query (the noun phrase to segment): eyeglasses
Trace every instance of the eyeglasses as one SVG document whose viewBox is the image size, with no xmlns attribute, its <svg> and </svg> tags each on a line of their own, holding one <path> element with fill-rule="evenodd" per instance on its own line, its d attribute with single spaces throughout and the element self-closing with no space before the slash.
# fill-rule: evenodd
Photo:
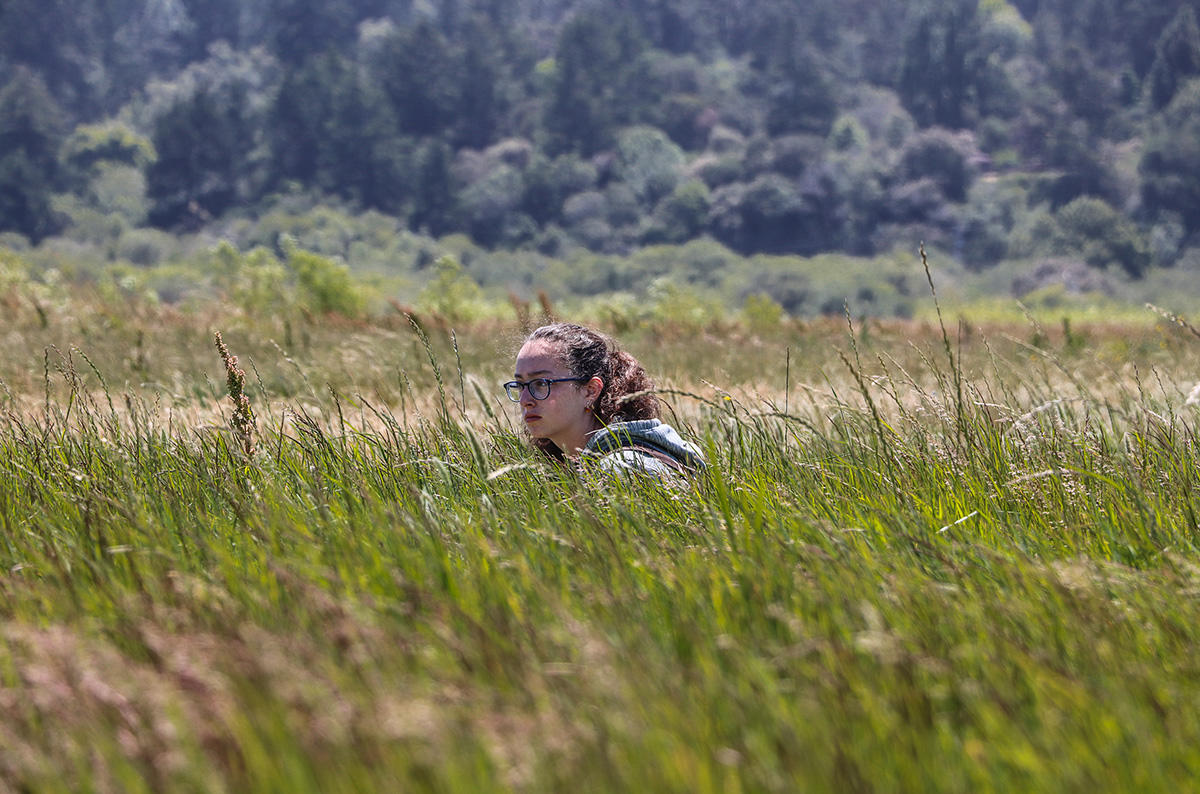
<svg viewBox="0 0 1200 794">
<path fill-rule="evenodd" d="M 590 378 L 570 377 L 552 379 L 540 378 L 525 382 L 511 381 L 504 384 L 504 388 L 509 399 L 515 402 L 520 402 L 522 390 L 527 388 L 530 395 L 534 400 L 542 400 L 548 398 L 551 390 L 551 384 L 562 382 L 577 382 L 589 380 Z"/>
</svg>

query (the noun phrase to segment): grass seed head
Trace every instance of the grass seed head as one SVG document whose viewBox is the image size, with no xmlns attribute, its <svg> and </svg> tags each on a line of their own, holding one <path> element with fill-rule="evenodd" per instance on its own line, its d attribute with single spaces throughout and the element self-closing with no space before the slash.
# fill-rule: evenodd
<svg viewBox="0 0 1200 794">
<path fill-rule="evenodd" d="M 226 368 L 228 393 L 234 405 L 234 412 L 231 418 L 231 423 L 241 447 L 247 456 L 252 455 L 255 449 L 254 439 L 256 428 L 255 419 L 248 396 L 244 393 L 245 381 L 245 372 L 239 368 L 237 356 L 230 353 L 218 330 L 215 334 L 216 346 Z"/>
</svg>

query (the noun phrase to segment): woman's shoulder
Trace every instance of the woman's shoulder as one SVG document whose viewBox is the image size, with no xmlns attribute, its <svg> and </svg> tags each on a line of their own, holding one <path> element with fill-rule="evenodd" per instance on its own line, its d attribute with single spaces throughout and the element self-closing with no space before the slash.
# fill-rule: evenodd
<svg viewBox="0 0 1200 794">
<path fill-rule="evenodd" d="M 634 469 L 657 475 L 677 475 L 700 470 L 705 466 L 700 450 L 693 444 L 683 439 L 673 427 L 656 419 L 647 419 L 612 423 L 602 428 L 591 437 L 584 451 L 584 458 L 599 462 L 602 467 L 616 469 Z"/>
</svg>

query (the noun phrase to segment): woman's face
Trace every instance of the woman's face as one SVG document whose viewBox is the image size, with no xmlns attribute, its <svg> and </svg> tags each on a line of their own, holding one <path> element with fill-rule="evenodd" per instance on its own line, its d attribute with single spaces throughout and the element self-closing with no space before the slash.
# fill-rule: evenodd
<svg viewBox="0 0 1200 794">
<path fill-rule="evenodd" d="M 549 439 L 567 454 L 572 455 L 585 446 L 590 432 L 598 429 L 599 424 L 589 409 L 602 388 L 602 381 L 597 377 L 585 382 L 564 381 L 551 384 L 549 396 L 539 400 L 533 398 L 528 388 L 522 389 L 519 402 L 526 427 L 532 437 Z M 564 363 L 559 344 L 547 340 L 538 339 L 527 341 L 518 352 L 514 373 L 516 381 L 527 382 L 541 378 L 549 379 L 568 378 L 575 376 Z"/>
</svg>

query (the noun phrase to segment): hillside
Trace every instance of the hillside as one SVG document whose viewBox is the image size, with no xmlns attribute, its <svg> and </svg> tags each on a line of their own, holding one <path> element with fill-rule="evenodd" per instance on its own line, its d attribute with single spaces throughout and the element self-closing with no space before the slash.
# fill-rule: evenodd
<svg viewBox="0 0 1200 794">
<path fill-rule="evenodd" d="M 1170 267 L 1189 272 L 1200 263 L 1200 81 L 1200 33 L 1191 3 L 1141 0 L 963 0 L 793 3 L 782 0 L 628 0 L 622 3 L 363 0 L 352 1 L 6 0 L 0 17 L 0 243 L 22 254 L 36 279 L 48 269 L 84 280 L 167 265 L 194 272 L 219 239 L 247 252 L 260 244 L 282 256 L 284 231 L 306 248 L 390 280 L 386 294 L 407 301 L 425 284 L 424 267 L 446 251 L 502 252 L 520 264 L 504 274 L 480 262 L 470 274 L 479 284 L 528 296 L 542 288 L 543 263 L 634 257 L 646 247 L 709 242 L 734 257 L 843 255 L 865 264 L 924 242 L 970 273 L 1000 268 L 1006 277 L 980 281 L 1019 294 L 1054 283 L 1100 293 Z M 574 295 L 643 290 L 656 273 L 604 277 L 561 288 Z M 687 286 L 721 290 L 699 265 L 688 263 Z M 823 309 L 785 296 L 780 304 L 791 313 Z M 738 301 L 757 288 L 737 286 L 720 297 Z"/>
</svg>

